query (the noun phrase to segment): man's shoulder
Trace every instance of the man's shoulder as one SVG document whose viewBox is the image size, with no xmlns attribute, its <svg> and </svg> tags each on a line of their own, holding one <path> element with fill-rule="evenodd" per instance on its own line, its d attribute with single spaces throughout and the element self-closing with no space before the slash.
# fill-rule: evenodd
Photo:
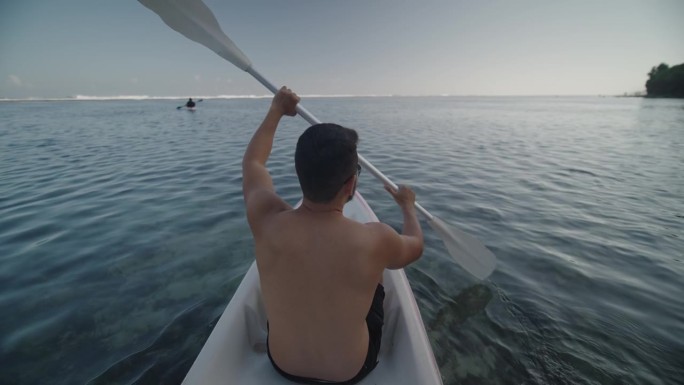
<svg viewBox="0 0 684 385">
<path fill-rule="evenodd" d="M 397 234 L 391 226 L 381 222 L 376 222 L 360 223 L 356 222 L 349 225 L 350 227 L 350 231 L 344 233 L 348 236 L 354 233 L 360 243 L 365 245 L 361 247 L 367 248 L 375 254 L 380 250 L 383 250 L 388 243 L 392 243 L 394 238 Z M 353 225 L 354 229 L 351 228 Z"/>
<path fill-rule="evenodd" d="M 369 222 L 361 224 L 364 228 L 364 229 L 368 231 L 373 235 L 381 237 L 389 235 L 394 233 L 394 229 L 389 225 L 382 222 Z"/>
<path fill-rule="evenodd" d="M 252 190 L 246 197 L 247 211 L 253 211 L 262 212 L 265 214 L 275 215 L 281 212 L 290 210 L 293 208 L 273 191 L 265 188 L 258 188 Z"/>
<path fill-rule="evenodd" d="M 254 232 L 260 232 L 264 225 L 272 221 L 281 214 L 287 212 L 292 211 L 292 207 L 288 204 L 274 192 L 266 189 L 258 189 L 251 192 L 246 199 L 246 208 L 248 220 Z"/>
</svg>

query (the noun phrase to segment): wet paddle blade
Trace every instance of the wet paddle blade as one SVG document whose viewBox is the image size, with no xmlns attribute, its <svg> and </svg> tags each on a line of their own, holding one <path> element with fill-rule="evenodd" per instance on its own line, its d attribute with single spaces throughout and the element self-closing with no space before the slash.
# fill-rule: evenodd
<svg viewBox="0 0 684 385">
<path fill-rule="evenodd" d="M 139 2 L 157 14 L 170 27 L 186 37 L 207 47 L 242 70 L 247 70 L 252 65 L 249 59 L 225 34 L 221 29 L 216 18 L 208 7 L 200 0 L 139 0 Z"/>
<path fill-rule="evenodd" d="M 468 272 L 480 280 L 487 278 L 492 273 L 496 266 L 496 256 L 490 251 L 476 238 L 450 226 L 437 217 L 433 217 L 428 223 L 438 234 L 443 241 L 450 255 Z"/>
</svg>

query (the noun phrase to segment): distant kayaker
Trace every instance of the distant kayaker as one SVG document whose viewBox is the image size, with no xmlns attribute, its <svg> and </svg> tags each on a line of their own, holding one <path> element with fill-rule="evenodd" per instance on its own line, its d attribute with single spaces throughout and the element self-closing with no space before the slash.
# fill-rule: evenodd
<svg viewBox="0 0 684 385">
<path fill-rule="evenodd" d="M 196 104 L 192 99 L 193 98 L 189 98 L 185 105 L 186 108 L 193 108 L 197 105 Z"/>
<path fill-rule="evenodd" d="M 363 224 L 344 217 L 343 206 L 354 197 L 360 171 L 357 152 L 358 134 L 353 130 L 329 123 L 310 126 L 299 138 L 295 150 L 295 166 L 303 196 L 303 205 L 295 209 L 278 196 L 266 164 L 272 149 L 275 133 L 282 116 L 295 116 L 299 97 L 284 86 L 274 97 L 265 118 L 252 137 L 243 158 L 243 190 L 247 217 L 255 242 L 256 259 L 269 330 L 267 342 L 268 354 L 274 367 L 282 376 L 296 382 L 313 383 L 357 383 L 376 367 L 384 315 L 383 309 L 384 289 L 381 283 L 384 269 L 402 268 L 418 259 L 423 252 L 423 234 L 414 208 L 415 192 L 403 185 L 397 191 L 387 186 L 387 190 L 393 197 L 403 213 L 403 228 L 401 235 L 388 225 L 379 222 Z"/>
</svg>

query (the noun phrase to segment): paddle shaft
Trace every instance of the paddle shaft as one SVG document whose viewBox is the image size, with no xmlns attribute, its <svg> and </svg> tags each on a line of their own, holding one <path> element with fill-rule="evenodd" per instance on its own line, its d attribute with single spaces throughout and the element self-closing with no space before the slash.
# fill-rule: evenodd
<svg viewBox="0 0 684 385">
<path fill-rule="evenodd" d="M 379 170 L 375 167 L 360 154 L 358 156 L 360 162 L 364 169 L 365 169 L 376 178 L 382 182 L 396 189 L 399 187 Z M 249 67 L 246 71 L 274 94 L 276 94 L 279 89 L 271 82 L 262 75 L 253 67 Z M 297 105 L 297 113 L 312 125 L 321 123 L 322 122 L 300 104 Z M 417 202 L 415 202 L 415 208 L 428 220 L 433 220 L 433 215 L 431 214 Z"/>
</svg>

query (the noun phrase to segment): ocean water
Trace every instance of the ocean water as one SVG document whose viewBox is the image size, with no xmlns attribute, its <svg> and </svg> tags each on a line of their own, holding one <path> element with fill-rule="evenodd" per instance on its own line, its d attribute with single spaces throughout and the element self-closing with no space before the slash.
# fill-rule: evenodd
<svg viewBox="0 0 684 385">
<path fill-rule="evenodd" d="M 481 239 L 498 257 L 498 269 L 486 280 L 479 282 L 460 269 L 425 223 L 426 246 L 423 258 L 406 269 L 446 384 L 678 384 L 684 377 L 684 100 L 582 97 L 361 97 L 304 99 L 304 105 L 322 119 L 358 129 L 361 139 L 359 152 L 396 182 L 412 184 L 421 203 L 435 215 Z M 246 144 L 266 111 L 269 99 L 204 100 L 195 113 L 174 109 L 180 100 L 0 102 L 0 384 L 179 384 L 251 263 L 253 246 L 244 215 L 241 193 L 240 161 Z M 287 119 L 279 129 L 269 166 L 279 193 L 293 204 L 299 199 L 299 191 L 292 161 L 295 141 L 306 125 L 302 119 Z M 379 183 L 363 172 L 359 188 L 381 219 L 399 229 L 402 216 Z"/>
</svg>

